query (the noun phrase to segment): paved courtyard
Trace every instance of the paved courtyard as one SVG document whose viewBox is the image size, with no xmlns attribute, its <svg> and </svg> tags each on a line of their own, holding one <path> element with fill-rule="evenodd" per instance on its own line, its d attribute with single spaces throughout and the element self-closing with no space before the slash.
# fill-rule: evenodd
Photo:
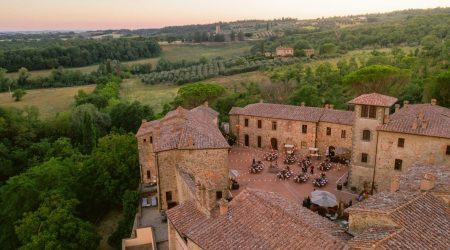
<svg viewBox="0 0 450 250">
<path fill-rule="evenodd" d="M 240 185 L 239 190 L 232 190 L 233 197 L 246 188 L 254 188 L 278 193 L 295 202 L 302 202 L 305 197 L 309 196 L 314 189 L 328 191 L 336 195 L 337 199 L 346 203 L 357 196 L 344 189 L 341 191 L 337 190 L 337 182 L 344 183 L 349 167 L 344 165 L 333 163 L 333 168 L 325 173 L 328 178 L 328 184 L 322 188 L 313 187 L 312 180 L 317 177 L 322 173 L 318 168 L 320 160 L 313 160 L 312 163 L 315 166 L 314 173 L 306 183 L 295 183 L 292 176 L 289 180 L 280 180 L 275 173 L 270 173 L 268 169 L 270 162 L 264 161 L 263 156 L 267 151 L 256 149 L 240 147 L 232 147 L 229 156 L 229 168 L 238 171 L 239 175 L 236 179 Z M 254 157 L 256 161 L 262 161 L 266 167 L 261 173 L 255 174 L 249 173 L 249 168 Z M 284 169 L 286 165 L 283 163 L 284 155 L 280 150 L 277 162 L 280 169 Z M 295 175 L 301 172 L 301 168 L 297 163 L 289 166 Z M 306 156 L 296 154 L 298 159 L 302 159 Z"/>
</svg>

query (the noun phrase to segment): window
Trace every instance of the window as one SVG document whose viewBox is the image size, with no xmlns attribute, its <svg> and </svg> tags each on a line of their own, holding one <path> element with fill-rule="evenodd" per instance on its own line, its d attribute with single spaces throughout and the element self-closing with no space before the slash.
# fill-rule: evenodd
<svg viewBox="0 0 450 250">
<path fill-rule="evenodd" d="M 262 146 L 262 140 L 261 136 L 258 136 L 257 139 L 257 144 L 259 145 L 257 145 L 260 149 Z"/>
<path fill-rule="evenodd" d="M 223 197 L 222 192 L 223 191 L 216 191 L 216 199 L 219 200 Z"/>
<path fill-rule="evenodd" d="M 363 133 L 362 140 L 366 141 L 370 141 L 371 134 L 370 130 L 363 130 Z"/>
<path fill-rule="evenodd" d="M 272 130 L 276 130 L 277 128 L 277 123 L 278 122 L 274 121 L 272 123 Z"/>
<path fill-rule="evenodd" d="M 400 171 L 402 170 L 402 160 L 400 159 L 395 159 L 395 162 L 394 169 Z"/>
<path fill-rule="evenodd" d="M 249 124 L 249 120 L 246 118 L 244 121 L 245 128 L 246 127 L 250 126 L 247 124 Z"/>
<path fill-rule="evenodd" d="M 302 141 L 301 143 L 301 147 L 302 149 L 306 149 L 307 147 L 307 142 L 306 141 Z"/>
<path fill-rule="evenodd" d="M 258 120 L 257 124 L 258 128 L 262 128 L 262 121 L 260 120 Z"/>
<path fill-rule="evenodd" d="M 346 138 L 346 130 L 341 130 L 341 138 Z"/>
<path fill-rule="evenodd" d="M 271 146 L 273 150 L 278 150 L 278 146 L 276 145 L 278 145 L 277 140 L 278 139 L 272 138 L 271 141 Z"/>
<path fill-rule="evenodd" d="M 403 138 L 398 138 L 398 147 L 404 148 L 405 139 Z"/>
<path fill-rule="evenodd" d="M 327 136 L 331 136 L 331 129 L 332 128 L 328 127 L 326 129 L 326 134 Z"/>
<path fill-rule="evenodd" d="M 361 156 L 361 162 L 366 163 L 368 162 L 368 154 L 366 153 L 362 153 Z"/>
<path fill-rule="evenodd" d="M 249 146 L 249 135 L 246 134 L 244 137 L 245 137 L 245 143 L 244 141 L 245 145 L 245 146 Z"/>
<path fill-rule="evenodd" d="M 153 142 L 153 138 L 154 137 L 150 136 L 150 141 L 151 145 Z"/>
<path fill-rule="evenodd" d="M 172 193 L 173 192 L 169 191 L 167 192 L 166 193 L 166 201 L 168 202 L 172 201 Z"/>
<path fill-rule="evenodd" d="M 302 125 L 302 133 L 305 134 L 307 133 L 307 125 Z"/>
<path fill-rule="evenodd" d="M 361 117 L 364 118 L 376 118 L 376 106 L 372 106 L 362 105 L 361 108 Z"/>
<path fill-rule="evenodd" d="M 144 144 L 146 141 L 145 137 L 143 140 Z"/>
<path fill-rule="evenodd" d="M 446 151 L 446 155 L 450 155 L 450 145 L 447 145 Z"/>
<path fill-rule="evenodd" d="M 150 170 L 147 170 L 146 175 L 147 173 L 147 179 L 150 179 L 151 178 L 151 174 Z"/>
</svg>

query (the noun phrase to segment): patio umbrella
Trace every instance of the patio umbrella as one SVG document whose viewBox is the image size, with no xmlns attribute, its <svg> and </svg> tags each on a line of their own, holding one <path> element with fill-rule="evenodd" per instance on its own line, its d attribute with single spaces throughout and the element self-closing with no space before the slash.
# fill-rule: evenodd
<svg viewBox="0 0 450 250">
<path fill-rule="evenodd" d="M 322 207 L 332 207 L 337 206 L 337 201 L 336 196 L 329 192 L 325 191 L 315 191 L 311 193 L 311 202 Z"/>
<path fill-rule="evenodd" d="M 237 178 L 239 176 L 239 172 L 236 170 L 229 170 L 229 177 L 232 178 Z"/>
</svg>

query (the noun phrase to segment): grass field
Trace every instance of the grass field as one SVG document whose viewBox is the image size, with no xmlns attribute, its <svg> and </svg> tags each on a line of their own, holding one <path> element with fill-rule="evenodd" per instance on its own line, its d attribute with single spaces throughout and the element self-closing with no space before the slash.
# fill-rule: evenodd
<svg viewBox="0 0 450 250">
<path fill-rule="evenodd" d="M 8 106 L 12 107 L 23 108 L 27 106 L 36 106 L 39 110 L 40 116 L 43 118 L 47 118 L 52 116 L 59 112 L 66 111 L 70 109 L 73 104 L 74 100 L 74 96 L 78 93 L 79 90 L 83 90 L 86 92 L 91 92 L 95 89 L 95 85 L 86 85 L 88 86 L 83 86 L 60 88 L 43 89 L 33 90 L 27 90 L 27 93 L 20 102 L 15 102 L 9 93 L 0 93 L 0 106 Z"/>
<path fill-rule="evenodd" d="M 163 84 L 155 85 L 150 85 L 142 83 L 139 78 L 133 78 L 124 80 L 121 85 L 121 99 L 128 101 L 138 101 L 144 104 L 150 105 L 154 110 L 156 112 L 161 112 L 164 104 L 172 101 L 175 97 L 180 86 Z"/>
<path fill-rule="evenodd" d="M 230 57 L 244 55 L 249 52 L 252 46 L 251 42 L 242 42 L 238 43 L 225 43 L 193 44 L 183 44 L 163 45 L 161 46 L 163 51 L 160 57 L 156 58 L 149 58 L 126 62 L 122 63 L 126 65 L 150 63 L 154 65 L 157 63 L 160 58 L 164 58 L 170 61 L 179 61 L 184 60 L 188 61 L 197 60 L 202 57 L 209 58 L 207 59 L 214 58 L 219 56 L 224 57 Z M 83 67 L 69 68 L 72 70 L 78 70 L 84 73 L 89 73 L 98 69 L 98 65 L 92 65 Z M 52 70 L 39 70 L 35 71 L 30 71 L 32 77 L 43 77 L 48 75 Z M 17 72 L 6 73 L 9 77 L 16 78 L 17 76 Z"/>
</svg>

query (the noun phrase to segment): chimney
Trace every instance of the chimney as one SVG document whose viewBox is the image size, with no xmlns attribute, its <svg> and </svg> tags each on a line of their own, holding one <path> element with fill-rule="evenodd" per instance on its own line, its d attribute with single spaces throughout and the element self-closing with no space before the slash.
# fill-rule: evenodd
<svg viewBox="0 0 450 250">
<path fill-rule="evenodd" d="M 418 128 L 418 123 L 417 119 L 415 119 L 412 124 L 412 129 L 414 129 L 414 130 Z"/>
<path fill-rule="evenodd" d="M 421 128 L 426 129 L 428 125 L 428 121 L 422 120 L 421 124 Z"/>
<path fill-rule="evenodd" d="M 330 104 L 329 107 L 330 109 L 334 109 L 334 104 Z"/>
<path fill-rule="evenodd" d="M 219 207 L 220 215 L 227 215 L 228 213 L 228 209 L 229 205 L 228 201 L 223 198 L 219 201 Z"/>
<path fill-rule="evenodd" d="M 399 175 L 394 175 L 391 180 L 390 189 L 391 192 L 395 192 L 399 190 L 400 183 L 399 179 Z"/>
<path fill-rule="evenodd" d="M 305 106 L 305 102 L 301 102 L 300 106 L 303 107 Z"/>
<path fill-rule="evenodd" d="M 424 118 L 424 113 L 423 112 L 419 112 L 418 117 L 418 118 L 421 122 Z"/>
<path fill-rule="evenodd" d="M 403 102 L 403 106 L 404 108 L 408 106 L 409 102 L 408 100 L 404 100 Z"/>
<path fill-rule="evenodd" d="M 324 106 L 325 109 L 329 109 L 329 104 L 325 104 L 325 108 Z"/>
<path fill-rule="evenodd" d="M 431 105 L 435 106 L 436 104 L 437 106 L 437 100 L 435 99 L 431 99 Z"/>
<path fill-rule="evenodd" d="M 147 120 L 146 119 L 142 119 L 142 122 L 141 123 L 143 124 L 147 122 Z"/>
<path fill-rule="evenodd" d="M 420 190 L 423 191 L 428 191 L 434 188 L 435 184 L 436 176 L 430 173 L 425 173 L 420 183 Z"/>
<path fill-rule="evenodd" d="M 209 106 L 208 101 L 206 101 L 202 104 L 206 107 L 208 107 Z"/>
<path fill-rule="evenodd" d="M 259 103 L 263 103 L 263 99 L 261 99 L 260 98 Z"/>
<path fill-rule="evenodd" d="M 400 107 L 400 104 L 395 104 L 395 113 L 399 111 Z"/>
</svg>

